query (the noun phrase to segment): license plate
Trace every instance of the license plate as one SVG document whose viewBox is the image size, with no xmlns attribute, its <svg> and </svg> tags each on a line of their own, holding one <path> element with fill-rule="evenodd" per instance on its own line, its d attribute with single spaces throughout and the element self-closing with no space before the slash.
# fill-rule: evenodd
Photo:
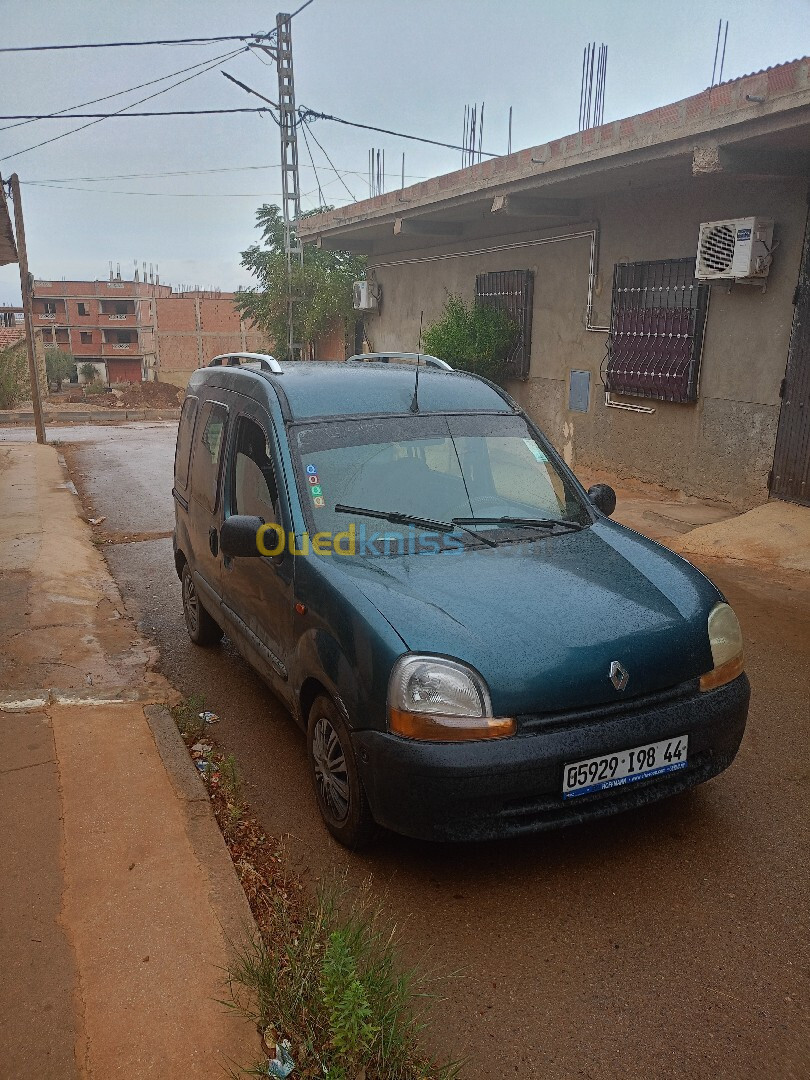
<svg viewBox="0 0 810 1080">
<path fill-rule="evenodd" d="M 688 736 L 681 736 L 565 765 L 563 773 L 563 798 L 572 798 L 603 790 L 622 787 L 638 781 L 674 772 L 687 767 Z"/>
</svg>

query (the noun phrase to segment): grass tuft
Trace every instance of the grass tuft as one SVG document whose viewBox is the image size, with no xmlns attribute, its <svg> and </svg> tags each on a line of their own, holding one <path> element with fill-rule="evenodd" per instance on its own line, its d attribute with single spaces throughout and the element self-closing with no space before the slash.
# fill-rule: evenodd
<svg viewBox="0 0 810 1080">
<path fill-rule="evenodd" d="M 292 906 L 283 900 L 275 905 L 272 938 L 255 940 L 239 951 L 228 976 L 233 1005 L 256 1022 L 269 1053 L 282 1038 L 289 1041 L 296 1064 L 296 1076 L 346 1080 L 450 1080 L 458 1075 L 459 1064 L 434 1065 L 417 1049 L 426 1026 L 426 1010 L 432 995 L 430 979 L 416 969 L 405 969 L 398 963 L 396 934 L 387 927 L 381 910 L 371 906 L 365 894 L 347 907 L 345 889 L 333 886 L 322 888 L 315 899 Z M 266 1076 L 266 1064 L 253 1071 Z"/>
<path fill-rule="evenodd" d="M 206 731 L 207 726 L 204 720 L 198 715 L 205 710 L 205 699 L 200 695 L 193 695 L 171 707 L 171 714 L 185 740 L 197 741 Z"/>
</svg>

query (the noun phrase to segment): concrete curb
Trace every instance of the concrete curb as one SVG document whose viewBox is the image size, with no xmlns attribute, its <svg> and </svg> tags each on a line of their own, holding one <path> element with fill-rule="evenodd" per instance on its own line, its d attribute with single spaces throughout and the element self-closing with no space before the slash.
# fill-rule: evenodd
<svg viewBox="0 0 810 1080">
<path fill-rule="evenodd" d="M 53 423 L 105 423 L 113 421 L 152 420 L 179 420 L 180 408 L 167 408 L 165 409 L 101 409 L 70 411 L 64 410 L 44 411 L 45 425 Z M 13 425 L 33 426 L 34 422 L 33 412 L 16 410 L 0 411 L 0 426 Z"/>
<path fill-rule="evenodd" d="M 139 702 L 149 704 L 166 700 L 165 695 L 156 690 L 128 688 L 102 687 L 87 690 L 70 688 L 63 689 L 53 688 L 34 688 L 0 693 L 0 712 L 15 712 L 36 710 L 55 705 L 97 706 Z"/>
<path fill-rule="evenodd" d="M 233 948 L 260 935 L 220 829 L 210 804 L 210 798 L 170 712 L 162 705 L 147 705 L 144 711 L 159 754 L 179 801 L 183 804 L 189 838 L 196 856 L 207 877 L 211 904 L 227 942 Z"/>
</svg>

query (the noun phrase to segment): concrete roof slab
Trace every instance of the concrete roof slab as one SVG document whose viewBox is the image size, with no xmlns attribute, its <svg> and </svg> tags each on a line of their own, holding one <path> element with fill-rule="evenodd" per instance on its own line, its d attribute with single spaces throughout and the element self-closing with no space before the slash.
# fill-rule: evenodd
<svg viewBox="0 0 810 1080">
<path fill-rule="evenodd" d="M 587 219 L 589 199 L 629 185 L 646 186 L 692 177 L 695 150 L 714 150 L 721 168 L 734 171 L 777 164 L 786 176 L 806 166 L 795 154 L 776 156 L 773 150 L 807 149 L 810 130 L 810 58 L 805 58 L 707 89 L 700 94 L 640 115 L 616 121 L 414 185 L 304 219 L 299 226 L 303 240 L 351 248 L 361 243 L 363 251 L 389 250 L 398 245 L 393 226 L 396 219 L 404 222 L 396 237 L 419 231 L 404 224 L 417 219 L 436 224 L 488 218 L 494 197 L 503 196 L 537 200 L 534 210 L 551 206 L 550 199 L 566 198 L 568 213 L 555 217 L 555 222 Z M 736 155 L 719 155 L 719 147 L 737 150 Z M 578 214 L 573 213 L 576 200 L 583 204 Z M 485 212 L 479 205 L 488 202 Z"/>
</svg>

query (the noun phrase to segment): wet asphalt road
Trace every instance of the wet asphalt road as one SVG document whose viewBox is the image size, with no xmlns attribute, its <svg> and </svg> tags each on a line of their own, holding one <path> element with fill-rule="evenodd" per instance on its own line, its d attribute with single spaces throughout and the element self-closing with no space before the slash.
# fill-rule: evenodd
<svg viewBox="0 0 810 1080">
<path fill-rule="evenodd" d="M 467 1059 L 464 1077 L 579 1078 L 773 1077 L 806 1080 L 810 1072 L 807 914 L 810 885 L 808 728 L 810 717 L 810 590 L 799 578 L 769 581 L 767 571 L 706 567 L 735 606 L 747 637 L 747 665 L 754 691 L 748 730 L 738 759 L 728 772 L 693 793 L 607 821 L 517 841 L 451 847 L 426 844 L 388 835 L 370 852 L 350 855 L 331 840 L 319 820 L 306 766 L 303 735 L 227 640 L 209 651 L 193 647 L 186 637 L 169 539 L 104 546 L 109 565 L 142 630 L 159 645 L 163 673 L 185 694 L 200 694 L 221 719 L 212 733 L 240 762 L 250 803 L 268 831 L 287 836 L 290 858 L 312 880 L 337 867 L 355 885 L 370 877 L 392 918 L 404 928 L 407 959 L 424 958 L 434 970 L 457 973 L 443 985 L 431 1042 L 438 1051 Z M 120 531 L 165 531 L 173 526 L 171 479 L 175 424 L 131 424 L 126 426 L 74 428 L 48 434 L 71 442 L 70 456 L 98 513 Z"/>
</svg>

